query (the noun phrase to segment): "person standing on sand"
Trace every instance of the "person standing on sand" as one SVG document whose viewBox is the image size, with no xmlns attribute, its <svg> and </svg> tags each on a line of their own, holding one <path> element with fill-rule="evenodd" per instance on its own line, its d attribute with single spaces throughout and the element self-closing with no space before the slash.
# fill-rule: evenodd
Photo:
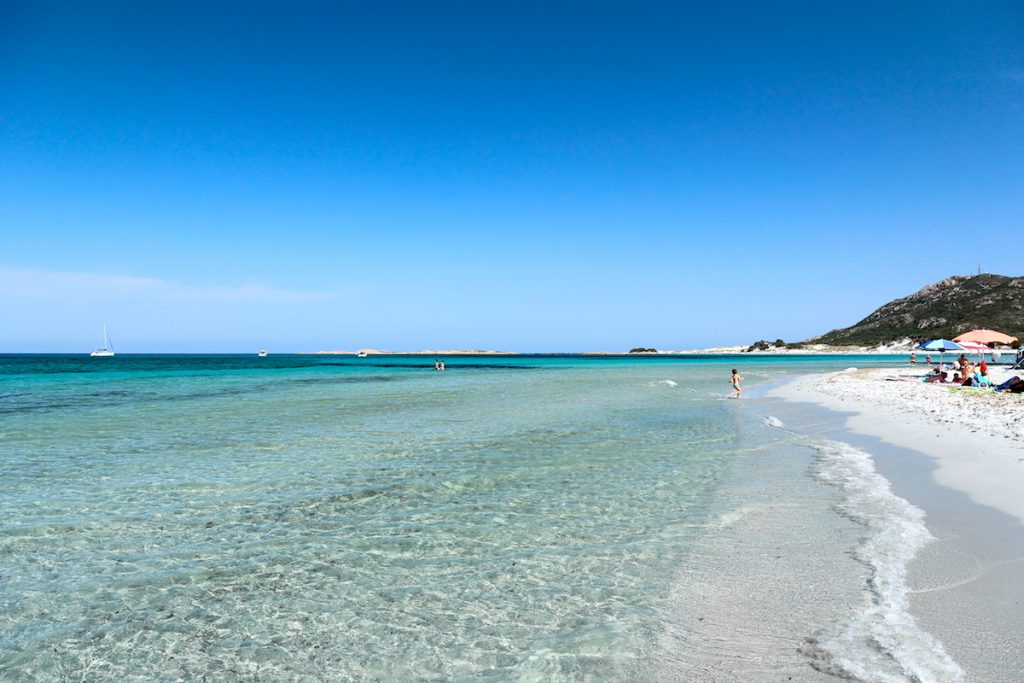
<svg viewBox="0 0 1024 683">
<path fill-rule="evenodd" d="M 731 379 L 731 383 L 733 388 L 735 392 L 735 396 L 732 398 L 739 398 L 742 392 L 741 386 L 742 376 L 739 374 L 737 369 L 732 369 Z"/>
</svg>

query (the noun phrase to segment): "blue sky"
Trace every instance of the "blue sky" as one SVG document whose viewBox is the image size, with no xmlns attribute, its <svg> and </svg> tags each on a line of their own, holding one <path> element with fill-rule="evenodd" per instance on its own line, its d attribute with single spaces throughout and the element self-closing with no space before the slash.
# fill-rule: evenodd
<svg viewBox="0 0 1024 683">
<path fill-rule="evenodd" d="M 467 2 L 446 3 L 201 3 L 193 2 L 3 3 L 0 19 L 0 351 L 83 351 L 95 345 L 105 322 L 120 352 L 471 348 L 529 351 L 622 350 L 639 345 L 673 349 L 807 337 L 856 322 L 879 305 L 944 277 L 977 271 L 1021 275 L 1020 238 L 1024 208 L 1024 7 L 1019 3 L 761 3 Z"/>
</svg>

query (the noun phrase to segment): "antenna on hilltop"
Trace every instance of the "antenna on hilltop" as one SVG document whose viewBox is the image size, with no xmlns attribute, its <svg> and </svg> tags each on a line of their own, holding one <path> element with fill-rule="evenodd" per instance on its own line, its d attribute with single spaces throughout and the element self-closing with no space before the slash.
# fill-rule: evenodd
<svg viewBox="0 0 1024 683">
<path fill-rule="evenodd" d="M 978 265 L 978 275 L 981 275 L 981 271 L 980 262 Z"/>
</svg>

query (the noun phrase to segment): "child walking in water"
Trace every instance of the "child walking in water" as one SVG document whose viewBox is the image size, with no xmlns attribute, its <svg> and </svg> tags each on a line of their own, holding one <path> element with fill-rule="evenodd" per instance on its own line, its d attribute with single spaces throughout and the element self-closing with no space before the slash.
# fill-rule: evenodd
<svg viewBox="0 0 1024 683">
<path fill-rule="evenodd" d="M 735 392 L 734 398 L 739 398 L 742 392 L 741 386 L 742 376 L 739 374 L 737 369 L 732 369 L 731 382 L 733 388 Z"/>
</svg>

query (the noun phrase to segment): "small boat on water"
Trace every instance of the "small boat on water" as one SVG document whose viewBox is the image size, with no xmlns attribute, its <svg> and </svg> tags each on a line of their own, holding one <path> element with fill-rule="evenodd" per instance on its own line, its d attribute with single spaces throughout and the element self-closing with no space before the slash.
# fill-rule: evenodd
<svg viewBox="0 0 1024 683">
<path fill-rule="evenodd" d="M 364 358 L 368 356 L 367 352 L 365 351 L 360 351 L 356 354 L 358 358 Z"/>
<path fill-rule="evenodd" d="M 90 356 L 95 357 L 113 357 L 115 354 L 107 332 L 107 327 L 104 323 L 103 332 L 103 346 L 94 350 L 90 353 Z"/>
<path fill-rule="evenodd" d="M 267 355 L 267 351 L 265 350 L 261 350 L 258 352 L 258 356 L 261 357 L 266 357 Z"/>
</svg>

